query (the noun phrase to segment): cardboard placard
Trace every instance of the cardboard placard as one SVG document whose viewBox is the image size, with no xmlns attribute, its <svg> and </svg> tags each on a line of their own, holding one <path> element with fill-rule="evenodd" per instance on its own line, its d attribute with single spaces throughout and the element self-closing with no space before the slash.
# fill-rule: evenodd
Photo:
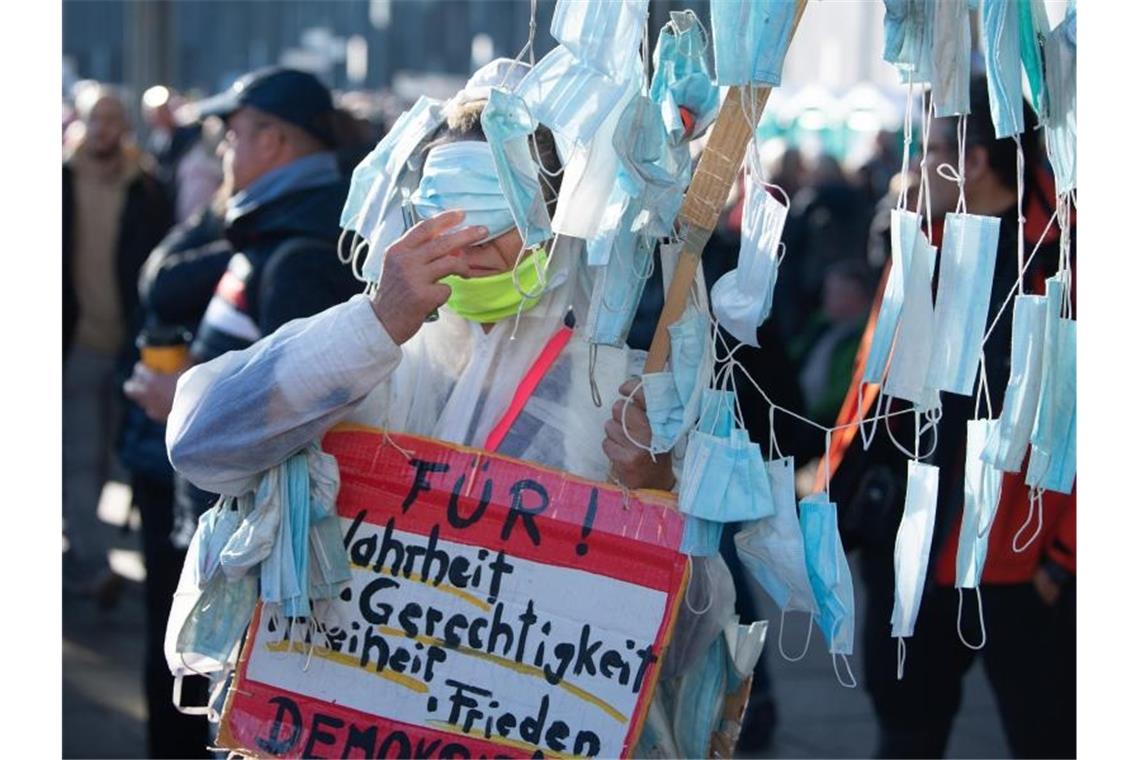
<svg viewBox="0 0 1140 760">
<path fill-rule="evenodd" d="M 668 493 L 623 491 L 512 459 L 419 437 L 342 427 L 326 435 L 323 448 L 337 458 L 342 479 L 337 505 L 353 571 L 350 587 L 334 602 L 328 647 L 306 645 L 302 625 L 293 626 L 295 640 L 257 608 L 222 718 L 218 744 L 243 754 L 257 756 L 389 757 L 626 756 L 636 743 L 656 682 L 661 652 L 668 642 L 688 572 L 688 558 L 678 551 L 684 524 Z"/>
</svg>

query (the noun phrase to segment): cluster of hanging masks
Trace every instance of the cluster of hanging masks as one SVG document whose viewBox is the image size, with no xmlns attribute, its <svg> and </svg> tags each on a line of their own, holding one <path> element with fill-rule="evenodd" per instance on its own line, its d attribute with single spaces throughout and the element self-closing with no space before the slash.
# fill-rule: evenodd
<svg viewBox="0 0 1140 760">
<path fill-rule="evenodd" d="M 200 517 L 174 597 L 166 634 L 165 651 L 168 667 L 178 680 L 188 674 L 220 674 L 219 687 L 236 664 L 238 648 L 260 597 L 272 627 L 296 646 L 312 647 L 324 632 L 323 605 L 345 589 L 352 575 L 335 506 L 340 476 L 335 459 L 314 444 L 264 474 L 256 491 L 238 498 L 224 497 Z M 180 709 L 216 717 L 212 704 Z"/>
</svg>

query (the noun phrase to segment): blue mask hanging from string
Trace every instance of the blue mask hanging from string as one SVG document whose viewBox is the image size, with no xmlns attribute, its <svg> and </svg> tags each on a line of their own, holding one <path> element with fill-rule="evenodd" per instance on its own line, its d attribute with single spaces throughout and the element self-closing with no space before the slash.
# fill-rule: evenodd
<svg viewBox="0 0 1140 760">
<path fill-rule="evenodd" d="M 540 183 L 539 170 L 531 151 L 530 138 L 537 125 L 530 116 L 524 100 L 516 95 L 497 88 L 491 90 L 488 102 L 482 113 L 481 122 L 494 162 L 500 187 L 506 200 L 515 226 L 519 229 L 526 247 L 538 246 L 552 236 L 550 217 Z"/>
<path fill-rule="evenodd" d="M 1025 130 L 1021 93 L 1021 67 L 1018 12 L 1016 0 L 983 0 L 980 7 L 981 15 L 982 40 L 991 113 L 996 137 L 1003 138 L 1019 134 Z"/>
<path fill-rule="evenodd" d="M 780 84 L 784 59 L 790 42 L 796 14 L 796 3 L 785 0 L 710 0 L 710 9 L 717 86 L 750 84 L 776 86 Z"/>
<path fill-rule="evenodd" d="M 660 32 L 653 56 L 654 72 L 648 96 L 660 105 L 662 118 L 666 127 L 671 145 L 679 145 L 685 138 L 699 135 L 703 125 L 707 125 L 717 110 L 719 98 L 718 89 L 710 74 L 704 52 L 708 44 L 695 14 L 690 9 L 682 12 L 670 12 L 671 20 Z M 689 134 L 680 111 L 681 107 L 687 109 L 694 118 L 693 130 Z"/>
<path fill-rule="evenodd" d="M 906 278 L 915 249 L 915 241 L 920 235 L 919 227 L 921 218 L 918 214 L 907 210 L 893 209 L 890 216 L 891 266 L 885 291 L 882 298 L 870 349 L 866 362 L 862 382 L 882 384 L 904 301 Z"/>
<path fill-rule="evenodd" d="M 1042 357 L 1044 352 L 1045 325 L 1048 307 L 1044 296 L 1020 295 L 1014 298 L 1010 377 L 1004 395 L 999 423 L 988 438 L 983 454 L 984 461 L 1005 472 L 1020 472 L 1029 441 L 1040 394 Z"/>
<path fill-rule="evenodd" d="M 989 309 L 1000 227 L 1000 218 L 967 214 L 948 213 L 945 218 L 937 298 L 934 309 L 934 334 L 927 387 L 963 395 L 971 395 L 979 362 Z"/>
<path fill-rule="evenodd" d="M 551 24 L 551 34 L 582 63 L 616 81 L 621 81 L 627 76 L 631 65 L 637 59 L 648 10 L 648 0 L 558 0 Z"/>
</svg>

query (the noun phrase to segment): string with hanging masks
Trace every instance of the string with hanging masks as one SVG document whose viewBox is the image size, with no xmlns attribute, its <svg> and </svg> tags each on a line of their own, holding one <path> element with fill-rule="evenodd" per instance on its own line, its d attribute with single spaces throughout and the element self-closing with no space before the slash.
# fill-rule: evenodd
<svg viewBox="0 0 1140 760">
<path fill-rule="evenodd" d="M 909 67 L 906 71 L 907 80 L 906 101 L 903 123 L 903 135 L 902 162 L 900 170 L 900 185 L 895 207 L 898 212 L 906 209 L 906 198 L 909 191 L 911 154 L 913 146 L 914 96 L 913 70 Z M 875 435 L 883 406 L 883 392 L 882 383 L 875 383 L 879 386 L 872 416 L 860 419 L 858 431 L 865 451 L 869 448 Z M 866 381 L 861 378 L 857 391 L 857 407 L 861 412 L 864 408 L 864 396 Z M 863 424 L 871 422 L 870 433 Z M 897 266 L 892 260 L 891 267 Z"/>
</svg>

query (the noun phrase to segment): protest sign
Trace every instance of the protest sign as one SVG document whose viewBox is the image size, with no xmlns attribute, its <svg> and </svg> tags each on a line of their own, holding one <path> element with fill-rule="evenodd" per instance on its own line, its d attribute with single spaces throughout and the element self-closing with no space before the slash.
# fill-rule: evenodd
<svg viewBox="0 0 1140 760">
<path fill-rule="evenodd" d="M 637 739 L 655 686 L 662 651 L 668 642 L 688 570 L 687 558 L 678 551 L 684 524 L 668 493 L 624 491 L 516 460 L 423 438 L 344 426 L 326 435 L 323 448 L 337 458 L 342 479 L 337 508 L 354 573 L 349 587 L 330 605 L 328 634 L 305 641 L 305 627 L 272 620 L 259 609 L 252 622 L 223 715 L 219 745 L 255 756 L 474 757 L 518 756 L 581 757 L 628 755 Z"/>
</svg>

